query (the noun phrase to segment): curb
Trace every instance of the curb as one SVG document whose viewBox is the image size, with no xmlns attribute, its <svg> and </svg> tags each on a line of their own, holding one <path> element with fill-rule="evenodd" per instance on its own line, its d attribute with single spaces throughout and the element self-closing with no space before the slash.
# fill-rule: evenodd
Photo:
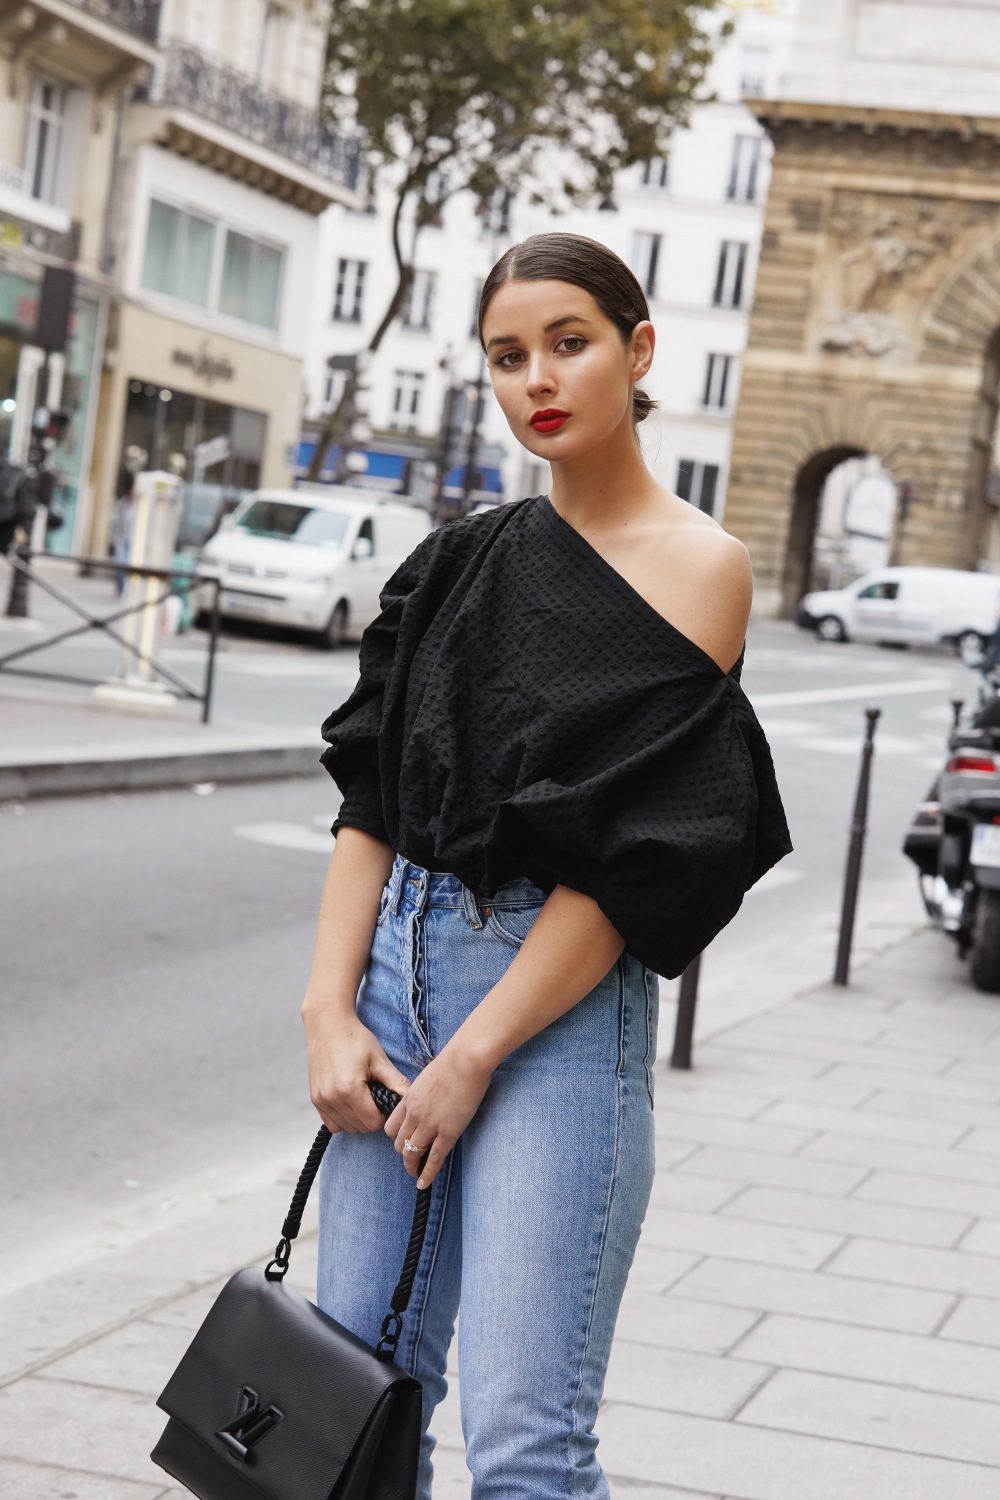
<svg viewBox="0 0 1000 1500">
<path fill-rule="evenodd" d="M 317 775 L 322 744 L 310 745 L 279 745 L 102 756 L 0 763 L 0 801 L 25 801 L 34 798 L 188 786 L 201 782 L 233 782 Z"/>
</svg>

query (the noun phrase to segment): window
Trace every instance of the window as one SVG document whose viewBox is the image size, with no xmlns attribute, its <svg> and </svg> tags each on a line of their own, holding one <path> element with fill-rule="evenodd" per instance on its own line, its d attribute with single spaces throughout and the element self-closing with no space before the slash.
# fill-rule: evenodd
<svg viewBox="0 0 1000 1500">
<path fill-rule="evenodd" d="M 900 588 L 898 582 L 881 582 L 869 585 L 856 596 L 860 599 L 896 600 Z"/>
<path fill-rule="evenodd" d="M 294 541 L 301 544 L 333 548 L 343 540 L 350 517 L 344 513 L 279 501 L 257 500 L 235 522 L 236 527 L 256 536 L 276 540 Z"/>
<path fill-rule="evenodd" d="M 60 161 L 62 155 L 67 89 L 48 80 L 36 79 L 33 85 L 30 99 L 26 161 L 25 165 L 28 188 L 31 196 L 41 201 L 53 203 L 57 199 Z"/>
<path fill-rule="evenodd" d="M 703 397 L 703 406 L 723 409 L 727 403 L 727 389 L 730 379 L 730 373 L 733 357 L 729 355 L 717 354 L 709 354 L 707 358 L 705 383 Z"/>
<path fill-rule="evenodd" d="M 653 158 L 645 161 L 642 165 L 640 179 L 641 185 L 647 187 L 664 188 L 668 187 L 668 162 L 666 158 Z"/>
<path fill-rule="evenodd" d="M 498 186 L 493 193 L 482 219 L 484 231 L 502 236 L 509 232 L 510 218 L 510 211 L 513 195 L 510 190 L 502 186 Z"/>
<path fill-rule="evenodd" d="M 426 331 L 430 330 L 436 274 L 431 271 L 417 270 L 414 274 L 403 320 L 404 327 Z"/>
<path fill-rule="evenodd" d="M 661 242 L 661 236 L 647 231 L 636 231 L 633 240 L 632 268 L 648 297 L 653 298 L 656 294 L 656 281 Z"/>
<path fill-rule="evenodd" d="M 219 299 L 219 311 L 229 316 L 272 330 L 276 326 L 278 301 L 283 256 L 281 251 L 231 229 L 227 230 Z"/>
<path fill-rule="evenodd" d="M 721 244 L 715 286 L 713 296 L 713 305 L 722 307 L 739 308 L 741 303 L 748 244 L 740 242 L 723 241 Z"/>
<path fill-rule="evenodd" d="M 677 495 L 710 515 L 713 515 L 718 483 L 719 466 L 683 458 L 679 463 L 676 490 Z"/>
<path fill-rule="evenodd" d="M 153 198 L 150 203 L 142 279 L 143 287 L 204 308 L 208 304 L 215 226 L 214 221 L 182 211 Z"/>
<path fill-rule="evenodd" d="M 340 258 L 337 264 L 337 274 L 333 312 L 333 320 L 360 323 L 362 316 L 363 294 L 367 263 L 362 261 Z"/>
<path fill-rule="evenodd" d="M 762 97 L 766 95 L 768 78 L 769 52 L 767 48 L 755 47 L 745 47 L 742 55 L 740 89 L 743 97 Z"/>
<path fill-rule="evenodd" d="M 424 374 L 420 372 L 395 371 L 394 388 L 389 427 L 398 430 L 417 431 L 424 384 Z"/>
<path fill-rule="evenodd" d="M 269 329 L 276 327 L 284 251 L 220 225 L 215 221 L 151 197 L 141 281 L 144 288 Z M 220 257 L 218 246 L 221 237 L 224 249 Z"/>
<path fill-rule="evenodd" d="M 727 198 L 734 201 L 747 203 L 755 201 L 756 185 L 760 153 L 760 137 L 737 136 L 734 140 L 733 152 L 730 175 L 727 190 Z"/>
</svg>

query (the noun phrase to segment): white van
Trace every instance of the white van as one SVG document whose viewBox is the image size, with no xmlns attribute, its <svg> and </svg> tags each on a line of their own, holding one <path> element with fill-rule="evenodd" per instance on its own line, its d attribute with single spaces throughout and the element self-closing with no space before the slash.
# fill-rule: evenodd
<svg viewBox="0 0 1000 1500">
<path fill-rule="evenodd" d="M 427 512 L 380 496 L 344 487 L 326 485 L 320 489 L 259 490 L 245 499 L 204 547 L 199 573 L 221 579 L 220 612 L 223 616 L 259 620 L 314 632 L 323 645 L 333 648 L 346 639 L 359 639 L 364 629 L 379 613 L 379 596 L 389 578 L 432 527 Z M 214 589 L 200 589 L 197 608 L 203 613 L 211 607 Z"/>
<path fill-rule="evenodd" d="M 854 640 L 918 645 L 951 642 L 963 653 L 979 649 L 997 627 L 1000 610 L 1000 577 L 986 573 L 918 567 L 886 567 L 863 575 L 842 590 L 808 593 L 800 603 L 795 619 L 798 626 L 815 630 L 823 639 L 835 641 Z"/>
</svg>

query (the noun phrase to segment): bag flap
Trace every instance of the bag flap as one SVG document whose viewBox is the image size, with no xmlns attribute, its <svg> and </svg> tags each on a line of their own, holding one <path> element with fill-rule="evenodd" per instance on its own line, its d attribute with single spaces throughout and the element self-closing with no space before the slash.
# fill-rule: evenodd
<svg viewBox="0 0 1000 1500">
<path fill-rule="evenodd" d="M 395 1387 L 419 1387 L 416 1381 L 394 1364 L 379 1360 L 371 1348 L 282 1282 L 268 1282 L 261 1268 L 251 1268 L 235 1274 L 223 1289 L 156 1404 L 221 1456 L 228 1456 L 242 1474 L 274 1500 L 326 1500 L 381 1396 Z M 237 1416 L 243 1388 L 256 1392 L 261 1408 L 276 1407 L 283 1418 L 255 1443 L 246 1462 L 231 1457 L 216 1433 Z"/>
</svg>

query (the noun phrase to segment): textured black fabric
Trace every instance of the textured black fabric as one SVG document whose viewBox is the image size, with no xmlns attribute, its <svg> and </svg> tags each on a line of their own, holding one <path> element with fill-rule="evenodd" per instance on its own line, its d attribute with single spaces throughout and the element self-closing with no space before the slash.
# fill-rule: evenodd
<svg viewBox="0 0 1000 1500">
<path fill-rule="evenodd" d="M 766 739 L 739 684 L 739 664 L 726 675 L 704 652 L 665 620 L 541 497 L 454 522 L 431 533 L 390 580 L 382 596 L 382 612 L 361 641 L 361 679 L 352 697 L 323 724 L 324 763 L 345 795 L 337 824 L 366 830 L 430 871 L 452 873 L 481 898 L 489 897 L 506 881 L 523 875 L 548 892 L 559 882 L 593 897 L 639 961 L 668 978 L 677 975 L 735 914 L 747 888 L 791 848 Z"/>
</svg>

